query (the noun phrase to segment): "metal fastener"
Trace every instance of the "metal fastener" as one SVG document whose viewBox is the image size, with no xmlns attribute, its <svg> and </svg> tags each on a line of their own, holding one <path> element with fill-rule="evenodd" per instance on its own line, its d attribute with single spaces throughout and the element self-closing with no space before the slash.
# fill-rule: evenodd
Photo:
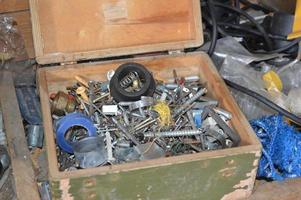
<svg viewBox="0 0 301 200">
<path fill-rule="evenodd" d="M 147 137 L 174 137 L 189 136 L 193 136 L 202 134 L 204 132 L 201 130 L 184 130 L 182 131 L 170 131 L 166 132 L 150 133 L 144 133 L 144 136 Z"/>
</svg>

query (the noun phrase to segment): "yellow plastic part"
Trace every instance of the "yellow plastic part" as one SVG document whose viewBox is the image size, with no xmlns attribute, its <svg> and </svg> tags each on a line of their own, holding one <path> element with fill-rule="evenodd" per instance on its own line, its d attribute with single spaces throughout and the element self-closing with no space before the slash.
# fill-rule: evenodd
<svg viewBox="0 0 301 200">
<path fill-rule="evenodd" d="M 275 91 L 282 91 L 283 87 L 282 81 L 281 80 L 277 73 L 272 70 L 271 70 L 267 72 L 262 76 L 262 78 L 265 84 L 265 88 L 269 91 L 273 90 L 273 91 L 277 90 Z"/>
<path fill-rule="evenodd" d="M 288 35 L 288 39 L 291 40 L 289 39 L 294 39 L 300 37 L 301 37 L 301 0 L 297 0 L 296 7 L 294 23 L 293 27 L 293 31 L 292 33 Z"/>
<path fill-rule="evenodd" d="M 162 127 L 163 126 L 169 126 L 171 124 L 172 120 L 171 112 L 170 108 L 165 102 L 161 101 L 160 102 L 156 104 L 153 108 L 155 111 L 159 113 L 159 119 Z"/>
</svg>

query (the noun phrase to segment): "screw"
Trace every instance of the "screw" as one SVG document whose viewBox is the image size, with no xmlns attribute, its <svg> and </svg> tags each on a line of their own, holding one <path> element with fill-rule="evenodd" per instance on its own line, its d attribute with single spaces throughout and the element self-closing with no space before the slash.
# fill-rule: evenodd
<svg viewBox="0 0 301 200">
<path fill-rule="evenodd" d="M 150 133 L 145 133 L 144 136 L 147 137 L 174 137 L 189 136 L 193 136 L 202 134 L 204 132 L 201 130 L 185 130 L 183 131 L 170 131 L 166 132 Z"/>
<path fill-rule="evenodd" d="M 179 114 L 187 108 L 187 106 L 191 105 L 193 103 L 200 97 L 204 95 L 207 91 L 207 90 L 208 89 L 204 88 L 200 90 L 199 90 L 195 95 L 183 104 L 184 105 L 174 111 L 173 117 L 177 116 Z"/>
<path fill-rule="evenodd" d="M 148 118 L 148 119 L 142 122 L 136 126 L 134 127 L 134 131 L 137 131 L 144 128 L 145 127 L 151 124 L 156 122 L 157 120 L 158 119 L 154 119 L 150 121 L 148 120 L 153 118 Z"/>
</svg>

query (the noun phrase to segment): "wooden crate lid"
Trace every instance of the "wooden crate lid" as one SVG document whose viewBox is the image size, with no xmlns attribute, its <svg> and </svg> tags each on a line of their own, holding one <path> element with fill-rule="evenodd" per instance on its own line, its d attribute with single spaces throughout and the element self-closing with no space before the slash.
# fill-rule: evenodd
<svg viewBox="0 0 301 200">
<path fill-rule="evenodd" d="M 33 28 L 33 33 L 37 63 L 44 64 L 68 62 L 90 59 L 160 51 L 175 50 L 199 46 L 203 44 L 203 38 L 201 25 L 200 0 L 86 0 L 30 0 L 31 13 Z"/>
</svg>

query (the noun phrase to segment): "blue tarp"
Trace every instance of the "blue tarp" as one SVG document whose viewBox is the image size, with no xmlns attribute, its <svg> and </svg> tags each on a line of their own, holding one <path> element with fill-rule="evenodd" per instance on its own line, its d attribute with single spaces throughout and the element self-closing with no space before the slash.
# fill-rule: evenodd
<svg viewBox="0 0 301 200">
<path fill-rule="evenodd" d="M 278 115 L 274 115 L 255 120 L 250 121 L 251 124 L 262 144 L 263 148 L 263 152 L 262 157 L 260 161 L 257 176 L 257 178 L 272 180 L 283 180 L 289 178 L 301 177 L 301 133 L 297 131 L 294 127 L 289 125 L 284 121 L 282 116 Z"/>
</svg>

